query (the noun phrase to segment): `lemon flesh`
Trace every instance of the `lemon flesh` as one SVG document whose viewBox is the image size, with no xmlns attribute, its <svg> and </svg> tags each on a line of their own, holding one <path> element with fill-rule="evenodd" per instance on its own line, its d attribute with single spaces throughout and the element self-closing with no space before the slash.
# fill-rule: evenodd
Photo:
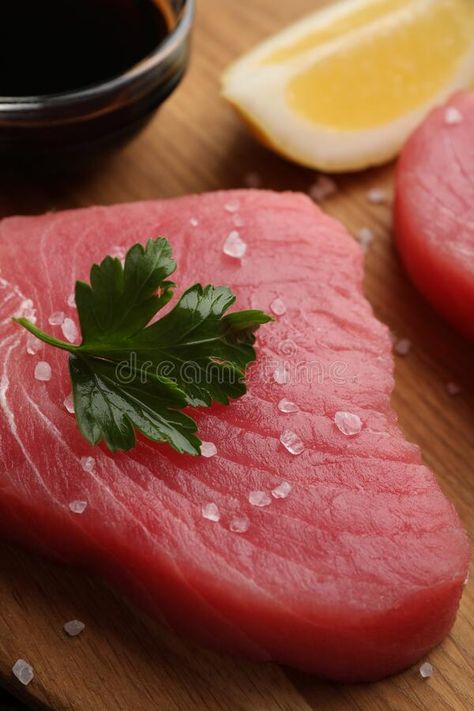
<svg viewBox="0 0 474 711">
<path fill-rule="evenodd" d="M 362 35 L 355 38 L 345 51 L 335 53 L 300 73 L 288 82 L 286 88 L 288 105 L 296 112 L 313 122 L 339 129 L 365 128 L 385 123 L 426 103 L 446 85 L 458 68 L 462 57 L 468 52 L 474 37 L 474 1 L 468 0 L 434 0 L 430 13 L 421 12 L 410 21 L 401 21 L 379 33 Z M 465 5 L 465 12 L 458 12 L 459 5 Z"/>
<path fill-rule="evenodd" d="M 349 8 L 347 13 L 320 27 L 287 46 L 276 50 L 263 60 L 263 64 L 269 64 L 278 63 L 292 58 L 320 44 L 329 42 L 357 29 L 365 27 L 368 23 L 382 18 L 397 9 L 411 5 L 414 0 L 373 0 L 373 2 L 359 6 Z"/>
<path fill-rule="evenodd" d="M 259 138 L 283 155 L 308 166 L 331 171 L 355 170 L 385 162 L 396 155 L 410 133 L 435 105 L 445 101 L 451 93 L 474 82 L 474 0 L 340 0 L 316 12 L 268 40 L 233 64 L 223 76 L 223 95 L 232 103 Z"/>
</svg>

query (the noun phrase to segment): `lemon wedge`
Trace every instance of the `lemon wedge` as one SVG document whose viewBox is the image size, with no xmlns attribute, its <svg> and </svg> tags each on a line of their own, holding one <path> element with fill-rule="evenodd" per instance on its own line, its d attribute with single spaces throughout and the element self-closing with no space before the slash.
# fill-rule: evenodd
<svg viewBox="0 0 474 711">
<path fill-rule="evenodd" d="M 322 170 L 338 172 L 361 169 L 388 161 L 398 153 L 405 140 L 433 106 L 445 101 L 453 91 L 471 85 L 474 80 L 474 0 L 339 0 L 307 17 L 269 39 L 230 66 L 223 76 L 222 94 L 235 107 L 257 136 L 280 154 L 304 165 Z"/>
</svg>

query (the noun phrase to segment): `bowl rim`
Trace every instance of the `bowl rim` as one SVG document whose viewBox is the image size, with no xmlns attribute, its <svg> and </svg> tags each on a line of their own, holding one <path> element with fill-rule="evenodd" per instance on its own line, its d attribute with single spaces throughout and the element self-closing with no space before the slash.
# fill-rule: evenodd
<svg viewBox="0 0 474 711">
<path fill-rule="evenodd" d="M 121 74 L 108 80 L 80 89 L 57 93 L 32 96 L 16 96 L 12 97 L 0 95 L 0 112 L 18 112 L 24 110 L 29 112 L 43 109 L 65 107 L 86 102 L 96 99 L 101 99 L 122 90 L 164 63 L 183 42 L 191 30 L 195 13 L 196 0 L 183 0 L 183 6 L 176 25 L 172 30 L 157 46 L 155 50 L 137 63 Z"/>
</svg>

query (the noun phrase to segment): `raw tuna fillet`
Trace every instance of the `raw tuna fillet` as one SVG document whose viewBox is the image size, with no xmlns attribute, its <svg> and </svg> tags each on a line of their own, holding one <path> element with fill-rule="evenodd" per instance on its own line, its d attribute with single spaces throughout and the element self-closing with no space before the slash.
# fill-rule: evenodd
<svg viewBox="0 0 474 711">
<path fill-rule="evenodd" d="M 128 597 L 181 632 L 212 646 L 260 660 L 274 660 L 338 680 L 373 680 L 399 670 L 419 659 L 446 635 L 453 622 L 465 579 L 469 553 L 466 535 L 451 504 L 444 498 L 431 472 L 421 464 L 419 449 L 403 439 L 388 401 L 393 387 L 390 337 L 362 295 L 362 258 L 358 247 L 339 224 L 322 214 L 308 198 L 293 194 L 242 191 L 4 220 L 0 225 L 1 323 L 0 527 L 4 535 L 65 561 L 81 564 L 118 585 Z M 237 308 L 257 307 L 277 312 L 276 321 L 258 331 L 258 365 L 249 375 L 249 393 L 236 403 L 196 412 L 202 439 L 217 446 L 215 456 L 192 458 L 143 440 L 129 454 L 115 454 L 86 444 L 64 404 L 70 390 L 65 353 L 43 346 L 37 351 L 27 334 L 9 320 L 13 313 L 36 315 L 38 325 L 47 329 L 50 314 L 60 311 L 75 319 L 69 298 L 76 278 L 87 279 L 91 262 L 158 234 L 169 236 L 178 262 L 177 281 L 182 289 L 197 281 L 230 285 L 238 295 Z M 236 225 L 248 248 L 242 260 L 225 255 L 222 245 Z M 42 360 L 51 366 L 51 380 L 38 380 L 33 373 Z M 70 502 L 88 502 L 82 514 L 70 510 Z"/>
<path fill-rule="evenodd" d="M 463 92 L 457 94 L 444 106 L 433 111 L 408 141 L 401 155 L 397 170 L 395 216 L 397 245 L 408 272 L 417 288 L 452 325 L 468 337 L 474 340 L 474 93 Z"/>
</svg>

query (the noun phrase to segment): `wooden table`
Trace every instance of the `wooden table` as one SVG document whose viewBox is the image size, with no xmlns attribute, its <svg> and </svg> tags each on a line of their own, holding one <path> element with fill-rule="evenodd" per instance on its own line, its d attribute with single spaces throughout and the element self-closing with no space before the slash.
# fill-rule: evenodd
<svg viewBox="0 0 474 711">
<path fill-rule="evenodd" d="M 272 665 L 255 665 L 198 648 L 142 618 L 102 584 L 77 571 L 61 567 L 2 543 L 0 550 L 0 682 L 33 706 L 61 711 L 186 711 L 191 710 L 259 711 L 362 710 L 474 709 L 474 583 L 467 586 L 454 630 L 447 640 L 429 656 L 435 670 L 433 677 L 423 682 L 416 668 L 377 684 L 344 686 L 321 682 L 309 676 Z M 191 70 L 182 85 L 141 137 L 94 174 L 72 180 L 1 182 L 0 214 L 33 213 L 50 209 L 176 195 L 184 193 L 242 186 L 244 175 L 257 170 L 265 187 L 306 191 L 315 178 L 311 172 L 285 162 L 255 144 L 218 94 L 220 72 L 230 60 L 272 31 L 316 6 L 316 0 L 200 0 Z M 473 346 L 454 333 L 424 302 L 404 275 L 392 242 L 390 206 L 369 206 L 365 194 L 371 186 L 391 187 L 392 166 L 338 179 L 339 193 L 325 203 L 325 208 L 353 230 L 370 225 L 377 234 L 367 256 L 366 293 L 380 319 L 387 323 L 397 335 L 410 338 L 414 346 L 408 357 L 397 359 L 397 383 L 393 402 L 408 438 L 422 445 L 426 463 L 434 469 L 446 494 L 454 501 L 466 525 L 474 534 L 474 419 Z M 18 657 L 25 657 L 35 666 L 36 679 L 25 691 L 11 678 L 11 666 Z M 87 630 L 79 639 L 65 639 L 61 625 L 72 613 L 87 623 Z M 455 380 L 463 390 L 458 397 L 447 396 L 446 382 Z"/>
</svg>

